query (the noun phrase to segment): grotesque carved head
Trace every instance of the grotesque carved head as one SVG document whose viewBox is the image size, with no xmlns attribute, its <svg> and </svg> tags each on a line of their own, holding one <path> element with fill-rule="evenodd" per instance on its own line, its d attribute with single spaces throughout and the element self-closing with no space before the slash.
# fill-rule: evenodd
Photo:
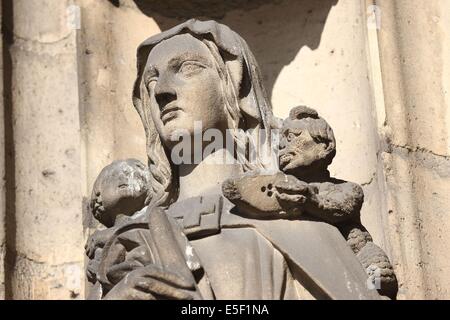
<svg viewBox="0 0 450 320">
<path fill-rule="evenodd" d="M 149 174 L 146 168 L 140 161 L 133 159 L 115 161 L 102 170 L 96 180 L 92 192 L 90 206 L 94 217 L 105 226 L 109 227 L 113 226 L 118 215 L 130 216 L 144 207 L 148 190 Z"/>
<path fill-rule="evenodd" d="M 336 152 L 336 147 L 334 135 L 332 129 L 324 119 L 320 117 L 316 111 L 305 106 L 299 106 L 292 109 L 289 116 L 283 123 L 280 139 L 280 148 L 279 157 L 280 169 L 285 172 L 294 176 L 301 177 L 326 171 Z"/>
</svg>

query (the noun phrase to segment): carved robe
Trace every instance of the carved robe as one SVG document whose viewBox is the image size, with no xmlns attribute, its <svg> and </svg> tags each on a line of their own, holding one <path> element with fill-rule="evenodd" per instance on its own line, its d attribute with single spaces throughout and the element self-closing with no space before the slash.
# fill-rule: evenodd
<svg viewBox="0 0 450 320">
<path fill-rule="evenodd" d="M 174 204 L 166 211 L 173 224 L 174 233 L 178 234 L 180 227 L 186 237 L 178 241 L 184 252 L 187 265 L 195 273 L 199 291 L 205 299 L 380 299 L 376 290 L 369 290 L 365 271 L 336 228 L 325 223 L 305 220 L 287 220 L 279 219 L 265 220 L 249 219 L 239 215 L 233 205 L 221 195 L 191 198 Z M 147 211 L 146 214 L 130 220 L 129 224 L 121 227 L 124 232 L 111 239 L 106 246 L 100 266 L 100 279 L 106 287 L 111 286 L 106 275 L 117 266 L 119 256 L 125 256 L 132 264 L 139 263 L 145 264 L 145 259 L 135 259 L 136 252 L 148 250 L 148 242 L 152 242 L 152 238 L 145 234 L 145 224 L 151 211 Z M 126 247 L 133 243 L 131 251 L 125 253 Z M 152 243 L 150 247 L 158 247 L 159 243 Z M 172 250 L 162 246 L 160 250 Z"/>
<path fill-rule="evenodd" d="M 359 262 L 337 229 L 327 223 L 304 220 L 284 220 L 280 219 L 266 220 L 247 219 L 238 215 L 229 201 L 220 196 L 211 196 L 193 198 L 178 202 L 168 209 L 168 214 L 178 220 L 199 258 L 216 299 L 371 299 L 380 299 L 376 290 L 369 290 L 367 284 L 367 275 Z M 199 288 L 205 287 L 200 279 Z"/>
</svg>

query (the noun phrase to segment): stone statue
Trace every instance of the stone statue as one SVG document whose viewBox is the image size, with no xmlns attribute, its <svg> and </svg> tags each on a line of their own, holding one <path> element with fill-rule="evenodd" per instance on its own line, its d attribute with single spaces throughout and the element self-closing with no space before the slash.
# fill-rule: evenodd
<svg viewBox="0 0 450 320">
<path fill-rule="evenodd" d="M 282 129 L 282 137 L 280 143 L 280 168 L 283 172 L 293 175 L 300 180 L 293 183 L 281 185 L 277 189 L 282 191 L 278 197 L 283 202 L 303 208 L 305 212 L 322 221 L 326 221 L 337 226 L 364 267 L 370 277 L 374 277 L 374 271 L 378 271 L 380 284 L 379 293 L 394 299 L 397 295 L 398 285 L 394 271 L 387 256 L 381 248 L 374 244 L 371 236 L 361 223 L 360 214 L 364 196 L 362 188 L 357 184 L 337 179 L 331 178 L 327 169 L 336 153 L 336 145 L 333 131 L 326 121 L 313 109 L 303 106 L 299 106 L 291 110 L 289 118 L 284 121 Z"/>
<path fill-rule="evenodd" d="M 97 243 L 88 243 L 86 246 L 88 258 L 90 258 L 87 269 L 87 276 L 89 281 L 96 282 L 97 271 L 99 262 L 102 254 L 102 248 L 108 239 L 115 227 L 123 220 L 132 216 L 144 207 L 148 192 L 149 175 L 147 169 L 140 161 L 133 159 L 128 159 L 123 161 L 115 161 L 102 170 L 96 180 L 92 192 L 90 206 L 92 214 L 100 223 L 108 228 L 95 233 L 95 237 L 91 237 L 90 241 L 96 241 Z"/>
<path fill-rule="evenodd" d="M 320 221 L 324 221 L 337 226 L 370 277 L 375 277 L 374 272 L 378 271 L 379 290 L 380 294 L 392 298 L 396 297 L 398 286 L 395 274 L 387 256 L 381 248 L 373 244 L 371 236 L 361 223 L 360 214 L 364 196 L 362 188 L 354 183 L 332 178 L 327 169 L 336 153 L 336 145 L 333 131 L 326 121 L 318 115 L 317 111 L 305 106 L 300 106 L 292 109 L 288 118 L 283 123 L 281 130 L 279 161 L 280 168 L 285 174 L 277 173 L 271 177 L 258 175 L 228 180 L 224 185 L 224 194 L 247 215 L 265 217 L 276 216 L 280 217 L 280 212 L 284 213 L 284 217 L 294 219 L 305 215 Z M 261 185 L 261 193 L 255 193 L 249 185 Z M 268 197 L 272 201 L 272 206 L 266 202 Z"/>
<path fill-rule="evenodd" d="M 148 169 L 135 160 L 114 162 L 102 171 L 94 186 L 91 207 L 92 213 L 107 229 L 95 232 L 87 242 L 86 251 L 89 258 L 88 278 L 92 285 L 90 299 L 380 299 L 383 294 L 394 298 L 393 289 L 385 289 L 387 283 L 396 285 L 395 276 L 385 254 L 371 242 L 370 236 L 359 222 L 359 213 L 363 200 L 362 188 L 355 184 L 331 178 L 326 170 L 335 153 L 335 141 L 330 127 L 314 110 L 304 107 L 294 108 L 289 118 L 282 124 L 274 117 L 262 83 L 258 65 L 246 42 L 229 28 L 213 21 L 198 21 L 193 19 L 145 40 L 139 47 L 137 53 L 137 76 L 133 93 L 133 102 L 143 122 L 147 140 Z M 380 293 L 371 288 L 366 270 L 370 265 L 383 270 Z M 277 143 L 277 132 L 281 128 L 281 142 Z M 280 167 L 277 161 L 280 147 Z"/>
</svg>

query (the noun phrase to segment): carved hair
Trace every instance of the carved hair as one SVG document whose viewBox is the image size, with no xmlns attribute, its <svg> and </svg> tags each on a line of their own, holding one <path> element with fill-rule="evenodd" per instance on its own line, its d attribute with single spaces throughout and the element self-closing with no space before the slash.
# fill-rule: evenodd
<svg viewBox="0 0 450 320">
<path fill-rule="evenodd" d="M 263 86 L 256 61 L 248 46 L 244 40 L 229 28 L 214 21 L 199 21 L 193 19 L 148 39 L 139 46 L 137 54 L 137 65 L 138 73 L 133 92 L 133 103 L 139 114 L 143 123 L 147 139 L 147 153 L 149 164 L 149 170 L 151 175 L 148 201 L 151 206 L 168 206 L 177 199 L 179 189 L 177 169 L 170 160 L 169 152 L 163 145 L 154 125 L 150 112 L 150 99 L 142 75 L 150 52 L 157 44 L 178 34 L 189 33 L 204 43 L 208 48 L 214 58 L 222 83 L 225 96 L 225 107 L 229 117 L 228 127 L 232 130 L 233 137 L 238 148 L 245 151 L 249 141 L 248 136 L 252 133 L 258 135 L 259 131 L 254 129 L 263 129 L 266 133 L 264 140 L 255 135 L 249 140 L 257 143 L 259 149 L 267 150 L 271 148 L 271 139 L 270 132 L 272 120 L 272 111 Z M 246 157 L 238 153 L 238 159 L 243 165 L 244 171 L 265 169 L 264 162 L 268 162 L 270 166 L 275 166 L 276 159 L 260 159 L 250 162 Z M 230 71 L 230 67 L 233 63 L 234 71 L 238 69 L 238 76 Z"/>
</svg>

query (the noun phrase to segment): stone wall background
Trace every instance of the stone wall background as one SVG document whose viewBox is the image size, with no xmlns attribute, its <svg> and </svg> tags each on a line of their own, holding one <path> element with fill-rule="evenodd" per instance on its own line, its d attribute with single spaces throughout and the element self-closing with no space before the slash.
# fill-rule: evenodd
<svg viewBox="0 0 450 320">
<path fill-rule="evenodd" d="M 331 170 L 333 175 L 362 184 L 366 198 L 362 212 L 363 222 L 391 258 L 400 282 L 399 298 L 450 298 L 450 253 L 446 249 L 450 240 L 449 198 L 450 154 L 449 129 L 450 3 L 445 0 L 395 0 L 249 0 L 245 1 L 197 0 L 2 0 L 1 86 L 4 106 L 0 114 L 0 140 L 5 147 L 0 150 L 0 173 L 4 178 L 0 186 L 0 297 L 20 299 L 82 299 L 85 293 L 83 248 L 86 237 L 96 225 L 85 213 L 86 201 L 97 173 L 112 160 L 131 157 L 145 161 L 144 133 L 138 116 L 131 103 L 131 89 L 135 75 L 135 48 L 146 38 L 192 17 L 217 20 L 228 25 L 247 40 L 259 63 L 276 115 L 285 117 L 291 107 L 302 103 L 316 108 L 334 129 L 338 151 Z"/>
</svg>

